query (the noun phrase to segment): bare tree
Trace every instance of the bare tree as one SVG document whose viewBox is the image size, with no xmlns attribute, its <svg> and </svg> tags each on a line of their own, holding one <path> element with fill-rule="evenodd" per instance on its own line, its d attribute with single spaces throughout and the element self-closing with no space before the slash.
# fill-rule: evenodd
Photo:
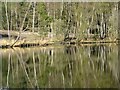
<svg viewBox="0 0 120 90">
<path fill-rule="evenodd" d="M 6 15 L 7 23 L 8 35 L 10 41 L 10 35 L 9 24 L 8 11 L 7 1 L 4 2 Z"/>
<path fill-rule="evenodd" d="M 32 32 L 34 32 L 34 26 L 35 22 L 34 24 L 35 20 L 35 10 L 36 2 L 33 2 L 33 23 L 32 28 Z"/>
<path fill-rule="evenodd" d="M 23 28 L 25 21 L 26 18 L 30 7 L 31 5 L 31 1 L 26 12 L 21 26 L 19 32 L 19 33 L 15 41 L 11 46 L 12 48 L 14 46 L 16 42 L 20 39 L 21 34 L 23 30 Z"/>
</svg>

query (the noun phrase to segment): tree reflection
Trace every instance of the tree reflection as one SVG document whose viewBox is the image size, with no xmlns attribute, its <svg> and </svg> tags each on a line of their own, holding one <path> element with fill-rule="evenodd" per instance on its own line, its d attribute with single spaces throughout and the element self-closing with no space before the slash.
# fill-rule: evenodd
<svg viewBox="0 0 120 90">
<path fill-rule="evenodd" d="M 106 45 L 93 45 L 89 46 L 88 45 L 84 46 L 63 46 L 59 48 L 55 47 L 35 48 L 29 48 L 31 49 L 26 48 L 18 50 L 12 50 L 13 53 L 9 52 L 5 54 L 3 54 L 3 66 L 2 64 L 3 70 L 3 86 L 6 87 L 6 86 L 13 87 L 31 87 L 42 88 L 47 87 L 51 88 L 58 87 L 64 87 L 62 88 L 73 87 L 118 87 L 119 81 L 119 77 L 118 72 L 119 74 L 119 69 L 116 69 L 118 65 L 117 54 L 117 49 L 115 46 L 113 47 Z M 10 76 L 9 77 L 9 78 L 6 77 Z"/>
</svg>

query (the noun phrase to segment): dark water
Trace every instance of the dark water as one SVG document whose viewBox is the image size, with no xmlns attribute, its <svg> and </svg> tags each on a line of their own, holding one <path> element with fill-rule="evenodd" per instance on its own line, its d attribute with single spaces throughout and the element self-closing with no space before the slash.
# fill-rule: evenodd
<svg viewBox="0 0 120 90">
<path fill-rule="evenodd" d="M 120 72 L 119 68 L 120 66 L 120 62 L 118 58 L 118 46 L 116 45 L 110 44 L 112 45 L 93 45 L 73 46 L 61 46 L 63 45 L 57 46 L 40 47 L 28 48 L 24 48 L 4 49 L 0 49 L 0 54 L 2 58 L 2 86 L 5 87 L 18 87 L 22 88 L 27 87 L 51 88 L 88 88 L 99 87 L 101 88 L 106 87 L 104 88 L 111 87 L 116 87 L 116 88 L 120 87 Z"/>
</svg>

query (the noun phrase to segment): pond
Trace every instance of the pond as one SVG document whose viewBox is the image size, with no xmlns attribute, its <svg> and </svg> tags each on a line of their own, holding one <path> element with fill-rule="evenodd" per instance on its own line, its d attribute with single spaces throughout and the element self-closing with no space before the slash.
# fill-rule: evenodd
<svg viewBox="0 0 120 90">
<path fill-rule="evenodd" d="M 120 66 L 120 62 L 118 58 L 118 46 L 114 44 L 108 44 L 94 45 L 90 44 L 92 45 L 78 45 L 80 46 L 72 45 L 59 45 L 43 47 L 36 47 L 22 48 L 4 49 L 0 49 L 0 57 L 3 59 L 0 59 L 2 64 L 2 87 L 19 88 L 70 88 L 119 88 L 120 86 L 120 69 L 119 71 Z"/>
</svg>

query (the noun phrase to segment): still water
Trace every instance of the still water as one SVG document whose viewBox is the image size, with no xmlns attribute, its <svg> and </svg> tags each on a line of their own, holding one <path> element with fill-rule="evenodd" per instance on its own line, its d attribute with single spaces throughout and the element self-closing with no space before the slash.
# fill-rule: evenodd
<svg viewBox="0 0 120 90">
<path fill-rule="evenodd" d="M 109 45 L 105 44 L 103 45 L 89 45 L 71 46 L 59 45 L 55 46 L 41 47 L 21 48 L 7 49 L 0 49 L 0 57 L 2 57 L 1 61 L 2 65 L 2 86 L 5 87 L 10 87 L 14 88 L 18 87 L 22 88 L 27 87 L 52 88 L 103 88 L 110 88 L 108 87 L 116 88 L 120 87 L 120 73 L 119 66 L 120 62 L 118 59 L 118 46 L 113 44 Z"/>
</svg>

